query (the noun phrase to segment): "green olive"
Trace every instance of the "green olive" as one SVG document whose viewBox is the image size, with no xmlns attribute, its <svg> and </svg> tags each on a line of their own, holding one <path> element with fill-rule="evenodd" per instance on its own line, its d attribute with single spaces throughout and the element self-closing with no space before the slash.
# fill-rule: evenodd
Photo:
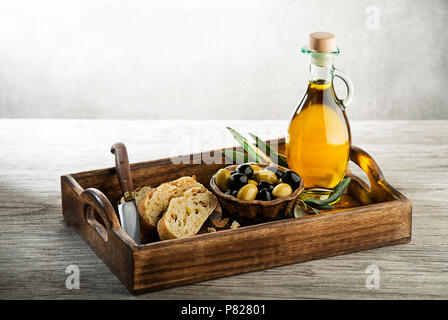
<svg viewBox="0 0 448 320">
<path fill-rule="evenodd" d="M 285 183 L 281 183 L 274 187 L 274 188 L 272 191 L 273 196 L 277 198 L 282 198 L 290 196 L 292 194 L 292 190 L 291 186 Z"/>
<path fill-rule="evenodd" d="M 247 184 L 241 188 L 238 192 L 237 197 L 238 200 L 254 200 L 256 197 L 258 192 L 258 188 L 255 185 L 251 184 Z"/>
<path fill-rule="evenodd" d="M 262 181 L 266 181 L 272 184 L 276 184 L 276 183 L 278 180 L 277 176 L 272 171 L 266 170 L 260 170 L 262 171 L 255 172 L 254 175 L 254 179 L 259 182 Z"/>
<path fill-rule="evenodd" d="M 258 182 L 254 180 L 250 179 L 248 180 L 248 184 L 253 184 L 254 186 L 258 186 Z"/>
<path fill-rule="evenodd" d="M 229 171 L 225 169 L 220 169 L 217 173 L 215 177 L 215 182 L 216 184 L 222 192 L 225 192 L 228 188 L 231 175 Z"/>
</svg>

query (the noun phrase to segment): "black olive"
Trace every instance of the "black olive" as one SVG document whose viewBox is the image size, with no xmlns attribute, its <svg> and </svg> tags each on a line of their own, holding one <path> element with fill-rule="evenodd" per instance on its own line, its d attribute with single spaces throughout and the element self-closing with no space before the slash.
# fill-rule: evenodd
<svg viewBox="0 0 448 320">
<path fill-rule="evenodd" d="M 283 174 L 283 172 L 279 170 L 280 169 L 276 166 L 270 166 L 265 169 L 268 170 L 272 172 L 276 175 L 278 179 L 281 179 Z"/>
<path fill-rule="evenodd" d="M 249 164 L 240 164 L 235 170 L 236 173 L 241 173 L 246 175 L 249 179 L 253 177 L 253 170 Z"/>
<path fill-rule="evenodd" d="M 246 175 L 241 173 L 233 173 L 235 174 L 231 175 L 229 182 L 229 187 L 231 190 L 235 190 L 237 191 L 242 187 L 248 183 L 248 179 Z"/>
<path fill-rule="evenodd" d="M 299 187 L 301 181 L 301 177 L 296 173 L 290 170 L 288 170 L 284 172 L 282 178 L 282 182 L 290 185 L 293 190 L 294 190 Z"/>
<path fill-rule="evenodd" d="M 270 191 L 272 191 L 273 190 L 275 186 L 267 181 L 263 180 L 258 183 L 258 189 L 260 190 L 265 188 L 269 190 Z"/>
<path fill-rule="evenodd" d="M 272 194 L 267 188 L 262 188 L 257 194 L 256 200 L 269 201 L 274 199 L 274 198 Z"/>
</svg>

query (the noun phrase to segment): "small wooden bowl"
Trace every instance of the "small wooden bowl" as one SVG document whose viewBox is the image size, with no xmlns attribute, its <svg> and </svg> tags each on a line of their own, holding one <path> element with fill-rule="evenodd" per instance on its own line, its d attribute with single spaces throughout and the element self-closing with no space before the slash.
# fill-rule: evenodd
<svg viewBox="0 0 448 320">
<path fill-rule="evenodd" d="M 221 191 L 215 182 L 216 172 L 210 180 L 210 186 L 212 191 L 218 198 L 222 208 L 229 215 L 237 220 L 241 225 L 246 225 L 281 219 L 287 217 L 295 204 L 299 195 L 304 189 L 304 184 L 302 179 L 299 186 L 289 197 L 275 199 L 270 201 L 252 200 L 239 200 L 236 198 Z M 256 165 L 262 169 L 270 166 L 270 164 L 248 163 L 251 165 Z M 224 168 L 232 173 L 238 165 L 232 165 Z M 279 170 L 283 171 L 290 170 L 282 166 L 278 166 Z"/>
</svg>

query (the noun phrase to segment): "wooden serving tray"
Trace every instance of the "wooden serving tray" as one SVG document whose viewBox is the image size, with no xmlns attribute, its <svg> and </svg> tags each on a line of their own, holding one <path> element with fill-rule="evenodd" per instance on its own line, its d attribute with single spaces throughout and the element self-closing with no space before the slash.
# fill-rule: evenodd
<svg viewBox="0 0 448 320">
<path fill-rule="evenodd" d="M 353 178 L 341 201 L 331 211 L 299 218 L 291 218 L 210 233 L 200 234 L 189 238 L 160 241 L 138 245 L 124 232 L 119 223 L 116 204 L 122 196 L 114 168 L 103 169 L 61 176 L 62 212 L 64 217 L 128 289 L 135 294 L 242 273 L 385 246 L 409 242 L 411 238 L 412 202 L 386 182 L 381 171 L 373 159 L 360 148 L 351 147 L 351 159 L 368 175 L 370 186 L 347 170 L 347 175 Z M 219 169 L 229 164 L 206 164 L 201 161 L 201 154 L 191 154 L 191 164 L 173 164 L 170 158 L 133 164 L 131 168 L 135 187 L 147 185 L 154 186 L 188 175 L 196 175 L 198 181 L 208 187 L 211 176 Z M 284 139 L 273 141 L 278 144 L 280 153 L 284 153 Z"/>
</svg>

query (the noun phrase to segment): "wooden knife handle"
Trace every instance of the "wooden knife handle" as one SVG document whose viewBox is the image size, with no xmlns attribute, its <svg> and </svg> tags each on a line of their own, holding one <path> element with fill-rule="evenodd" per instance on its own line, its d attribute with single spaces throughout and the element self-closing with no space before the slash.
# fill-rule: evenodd
<svg viewBox="0 0 448 320">
<path fill-rule="evenodd" d="M 129 162 L 128 156 L 126 148 L 124 144 L 119 142 L 112 145 L 111 149 L 111 153 L 115 154 L 115 162 L 117 175 L 121 189 L 124 195 L 126 201 L 131 200 L 134 198 L 133 190 L 134 192 L 133 184 Z"/>
</svg>

